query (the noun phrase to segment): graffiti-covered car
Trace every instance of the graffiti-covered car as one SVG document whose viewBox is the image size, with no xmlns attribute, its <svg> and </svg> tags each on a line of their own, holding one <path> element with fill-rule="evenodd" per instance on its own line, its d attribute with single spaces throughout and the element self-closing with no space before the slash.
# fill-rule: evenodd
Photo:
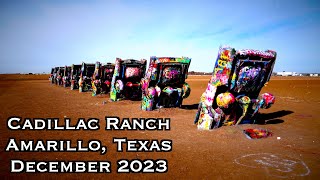
<svg viewBox="0 0 320 180">
<path fill-rule="evenodd" d="M 191 58 L 185 57 L 158 57 L 152 56 L 150 59 L 149 67 L 144 78 L 141 80 L 142 94 L 142 101 L 141 108 L 148 111 L 152 110 L 158 107 L 181 107 L 183 99 L 188 97 L 191 90 L 189 86 L 185 81 L 187 77 L 189 67 L 191 62 Z"/>
<path fill-rule="evenodd" d="M 111 87 L 111 83 L 112 79 L 114 73 L 115 65 L 114 63 L 106 63 L 108 64 L 104 64 L 101 68 L 101 91 L 102 93 L 106 93 L 110 92 Z"/>
<path fill-rule="evenodd" d="M 64 88 L 65 87 L 69 87 L 71 84 L 71 66 L 65 66 L 64 69 L 64 74 L 62 79 L 63 83 Z"/>
<path fill-rule="evenodd" d="M 57 72 L 56 75 L 56 84 L 59 85 L 63 85 L 63 79 L 65 68 L 66 67 L 59 67 Z"/>
<path fill-rule="evenodd" d="M 101 63 L 97 61 L 95 64 L 94 71 L 92 78 L 91 84 L 92 88 L 92 96 L 95 96 L 100 93 L 100 80 L 101 68 L 100 70 L 101 66 Z"/>
<path fill-rule="evenodd" d="M 72 64 L 71 66 L 70 81 L 71 82 L 70 87 L 71 90 L 78 89 L 79 89 L 79 82 L 81 70 L 82 65 L 80 64 Z"/>
<path fill-rule="evenodd" d="M 111 101 L 116 101 L 124 98 L 129 99 L 135 99 L 140 100 L 141 98 L 141 87 L 140 83 L 142 77 L 143 78 L 145 74 L 146 66 L 147 61 L 143 59 L 142 60 L 138 60 L 130 59 L 123 60 L 119 58 L 116 58 L 114 73 L 112 79 L 111 85 L 110 96 Z"/>
<path fill-rule="evenodd" d="M 201 97 L 194 123 L 197 124 L 198 129 L 206 129 L 217 128 L 223 125 L 237 125 L 241 123 L 255 123 L 260 108 L 269 108 L 275 101 L 275 97 L 270 93 L 259 94 L 261 90 L 269 80 L 272 73 L 276 58 L 277 52 L 269 50 L 263 51 L 247 49 L 237 51 L 233 48 L 226 46 L 221 46 L 219 50 L 217 59 L 214 68 L 213 73 L 206 90 Z"/>
<path fill-rule="evenodd" d="M 54 84 L 54 75 L 55 71 L 54 73 L 55 69 L 56 68 L 51 68 L 51 71 L 49 77 L 49 82 L 50 80 L 51 84 Z"/>
<path fill-rule="evenodd" d="M 50 74 L 51 78 L 51 83 L 53 84 L 57 84 L 55 85 L 59 84 L 57 82 L 57 73 L 59 69 L 59 67 L 55 67 L 53 71 L 52 76 Z"/>
<path fill-rule="evenodd" d="M 111 63 L 103 64 L 99 63 L 101 62 L 96 62 L 95 66 L 95 70 L 93 75 L 92 86 L 92 96 L 96 96 L 97 94 L 101 93 L 101 94 L 109 92 L 110 90 L 112 78 L 114 71 L 115 65 Z"/>
<path fill-rule="evenodd" d="M 81 68 L 80 76 L 79 81 L 79 92 L 83 92 L 90 91 L 92 88 L 92 79 L 95 68 L 95 64 L 93 62 L 92 64 L 86 63 L 83 62 Z"/>
</svg>

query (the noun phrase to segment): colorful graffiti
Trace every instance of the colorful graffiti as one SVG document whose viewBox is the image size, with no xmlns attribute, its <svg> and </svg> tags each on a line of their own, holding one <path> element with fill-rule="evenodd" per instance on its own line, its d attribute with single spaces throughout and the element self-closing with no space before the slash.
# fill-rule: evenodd
<svg viewBox="0 0 320 180">
<path fill-rule="evenodd" d="M 137 98 L 141 99 L 141 86 L 140 82 L 142 77 L 145 75 L 146 62 L 147 61 L 143 59 L 139 61 L 140 60 L 127 59 L 129 60 L 122 60 L 119 58 L 117 58 L 115 63 L 115 67 L 113 76 L 111 84 L 110 97 L 111 101 L 115 101 L 126 98 Z"/>
<path fill-rule="evenodd" d="M 255 118 L 260 108 L 269 108 L 274 102 L 274 97 L 270 94 L 265 94 L 259 98 L 258 95 L 261 89 L 269 79 L 271 73 L 275 62 L 276 52 L 268 50 L 263 52 L 258 50 L 241 50 L 237 51 L 231 47 L 225 46 L 220 46 L 212 76 L 205 91 L 201 96 L 199 105 L 194 122 L 198 128 L 207 130 L 212 128 L 216 128 L 222 125 L 238 125 L 245 119 L 255 123 Z"/>
<path fill-rule="evenodd" d="M 141 110 L 151 111 L 155 108 L 164 107 L 177 107 L 181 106 L 183 99 L 188 97 L 191 90 L 189 85 L 184 81 L 187 77 L 187 73 L 191 60 L 190 58 L 184 57 L 180 58 L 172 57 L 159 57 L 151 56 L 149 66 L 145 76 L 141 81 L 142 91 L 142 95 Z"/>
<path fill-rule="evenodd" d="M 117 91 L 115 86 L 117 77 L 119 76 L 120 68 L 121 59 L 120 58 L 116 58 L 115 65 L 114 73 L 112 79 L 111 83 L 110 98 L 112 101 L 116 101 L 117 99 Z"/>
<path fill-rule="evenodd" d="M 238 52 L 236 53 L 242 56 L 258 56 L 262 58 L 273 58 L 277 57 L 274 55 L 276 54 L 275 51 L 268 50 L 266 51 L 255 50 L 249 49 L 246 49 L 242 50 L 236 51 Z"/>
<path fill-rule="evenodd" d="M 125 76 L 126 78 L 133 77 L 139 77 L 141 72 L 140 68 L 138 67 L 127 67 L 125 71 Z"/>
<path fill-rule="evenodd" d="M 215 86 L 225 85 L 228 86 L 228 82 L 231 71 L 233 61 L 235 53 L 235 51 L 234 49 L 229 47 L 225 47 L 220 49 L 217 59 L 214 69 L 213 75 L 211 81 L 211 83 Z"/>
<path fill-rule="evenodd" d="M 95 65 L 94 73 L 93 73 L 91 85 L 92 87 L 92 96 L 96 96 L 98 92 L 100 85 L 100 72 L 101 64 L 100 62 L 96 62 Z"/>
</svg>

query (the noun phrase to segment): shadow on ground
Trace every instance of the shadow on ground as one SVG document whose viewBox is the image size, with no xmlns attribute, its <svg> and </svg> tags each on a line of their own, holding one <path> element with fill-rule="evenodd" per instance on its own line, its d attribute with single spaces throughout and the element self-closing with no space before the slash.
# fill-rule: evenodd
<svg viewBox="0 0 320 180">
<path fill-rule="evenodd" d="M 181 107 L 182 109 L 191 110 L 198 109 L 199 103 L 195 104 L 187 105 L 182 105 Z"/>
<path fill-rule="evenodd" d="M 294 113 L 293 111 L 285 110 L 280 110 L 282 111 L 278 111 L 270 113 L 260 113 L 257 119 L 257 124 L 277 124 L 282 123 L 285 121 L 283 120 L 278 118 L 280 118 L 290 114 Z"/>
<path fill-rule="evenodd" d="M 290 114 L 294 113 L 293 111 L 285 110 L 282 110 L 278 111 L 270 113 L 260 113 L 257 118 L 256 123 L 257 124 L 279 124 L 284 122 L 284 120 L 280 119 L 280 118 Z M 182 105 L 181 108 L 184 109 L 189 110 L 193 110 L 198 109 L 199 104 L 198 103 L 196 104 L 186 105 Z"/>
</svg>

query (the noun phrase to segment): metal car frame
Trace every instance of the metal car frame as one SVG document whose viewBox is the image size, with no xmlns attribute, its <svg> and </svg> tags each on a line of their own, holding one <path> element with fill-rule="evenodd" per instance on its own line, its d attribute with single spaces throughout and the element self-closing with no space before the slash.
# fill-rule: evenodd
<svg viewBox="0 0 320 180">
<path fill-rule="evenodd" d="M 50 84 L 54 84 L 54 74 L 55 68 L 51 68 L 51 71 L 49 77 L 49 81 L 52 83 Z"/>
<path fill-rule="evenodd" d="M 59 67 L 56 75 L 56 84 L 60 86 L 61 85 L 63 85 L 63 79 L 65 68 L 66 67 Z"/>
<path fill-rule="evenodd" d="M 144 78 L 141 80 L 142 88 L 142 98 L 141 109 L 143 110 L 150 111 L 158 107 L 181 107 L 183 99 L 188 97 L 191 91 L 190 87 L 185 81 L 188 76 L 188 70 L 191 62 L 191 58 L 185 57 L 161 57 L 152 56 L 150 59 L 149 67 Z"/>
<path fill-rule="evenodd" d="M 226 46 L 221 46 L 219 50 L 217 59 L 214 68 L 212 76 L 208 84 L 206 91 L 202 94 L 194 122 L 198 127 L 198 129 L 204 129 L 206 130 L 219 127 L 223 125 L 237 125 L 241 123 L 255 123 L 260 108 L 268 108 L 276 101 L 273 95 L 269 93 L 264 93 L 259 95 L 260 91 L 269 80 L 272 73 L 276 58 L 277 52 L 269 50 L 263 51 L 247 49 L 237 51 L 233 48 Z"/>
<path fill-rule="evenodd" d="M 83 65 L 79 64 L 72 64 L 71 67 L 70 84 L 71 82 L 70 87 L 71 90 L 78 89 L 79 89 L 79 82 L 81 70 L 81 66 Z"/>
<path fill-rule="evenodd" d="M 79 80 L 79 92 L 84 92 L 92 90 L 92 79 L 95 68 L 95 64 L 91 63 L 87 63 L 83 62 L 81 68 Z"/>
<path fill-rule="evenodd" d="M 98 94 L 103 94 L 109 92 L 110 90 L 112 78 L 114 71 L 115 65 L 112 63 L 101 64 L 100 62 L 96 62 L 95 66 L 95 70 L 93 75 L 92 86 L 92 96 L 96 96 Z"/>
<path fill-rule="evenodd" d="M 65 69 L 64 71 L 63 80 L 62 78 L 63 82 L 63 86 L 65 87 L 69 87 L 71 84 L 71 66 L 65 66 L 64 69 Z"/>
<path fill-rule="evenodd" d="M 54 70 L 51 77 L 51 83 L 53 84 L 57 84 L 55 85 L 59 84 L 57 82 L 57 73 L 59 69 L 59 67 L 54 67 Z"/>
<path fill-rule="evenodd" d="M 121 99 L 141 100 L 141 87 L 140 83 L 141 79 L 145 75 L 146 65 L 147 61 L 144 59 L 139 60 L 129 59 L 123 60 L 119 58 L 116 58 L 114 72 L 111 83 L 110 96 L 110 100 L 113 101 L 117 101 Z M 132 69 L 139 68 L 139 76 L 125 77 L 127 76 L 127 72 L 129 72 L 130 68 Z"/>
</svg>

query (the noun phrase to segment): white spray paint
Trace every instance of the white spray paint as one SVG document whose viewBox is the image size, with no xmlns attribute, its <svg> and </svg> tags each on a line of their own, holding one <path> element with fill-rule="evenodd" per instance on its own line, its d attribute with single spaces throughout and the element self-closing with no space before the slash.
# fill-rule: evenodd
<svg viewBox="0 0 320 180">
<path fill-rule="evenodd" d="M 258 153 L 256 154 L 248 154 L 240 157 L 234 160 L 237 164 L 248 167 L 253 168 L 262 168 L 266 170 L 266 171 L 268 175 L 277 177 L 282 178 L 297 176 L 305 176 L 309 175 L 311 171 L 310 170 L 306 164 L 301 160 L 294 158 L 286 156 L 281 155 L 277 155 L 269 153 Z"/>
</svg>

